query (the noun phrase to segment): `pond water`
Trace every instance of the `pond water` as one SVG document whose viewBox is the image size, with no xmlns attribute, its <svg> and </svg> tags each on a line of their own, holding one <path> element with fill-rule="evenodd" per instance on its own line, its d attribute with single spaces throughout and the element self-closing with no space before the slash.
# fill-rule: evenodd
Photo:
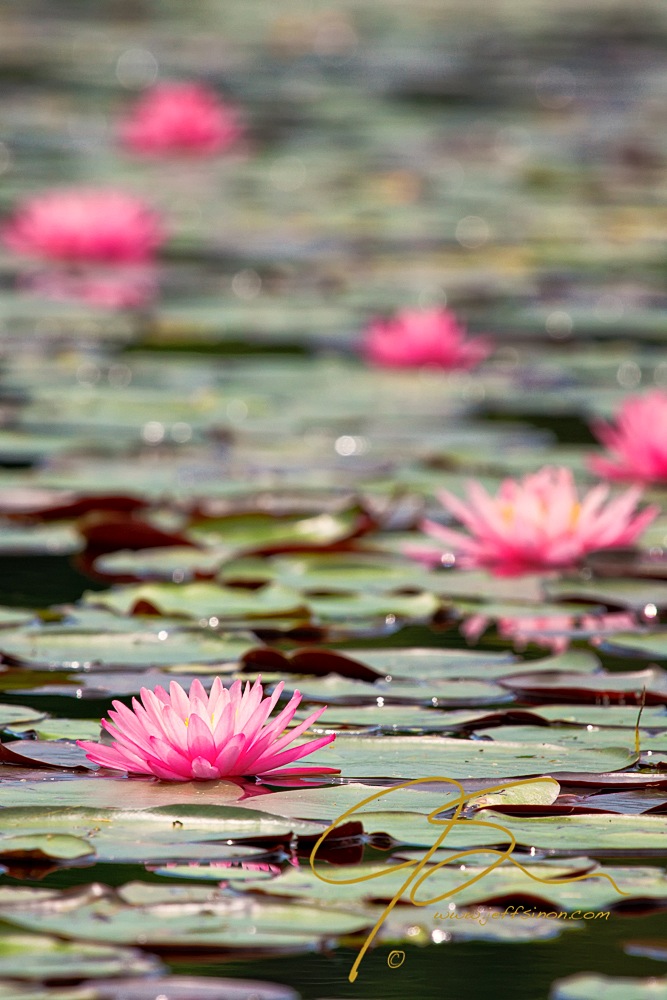
<svg viewBox="0 0 667 1000">
<path fill-rule="evenodd" d="M 667 997 L 667 673 L 667 384 L 665 267 L 667 12 L 658 0 L 493 2 L 478 10 L 455 0 L 410 3 L 213 0 L 52 5 L 25 0 L 0 11 L 2 277 L 0 296 L 0 1000 L 324 1000 L 399 996 L 560 1000 Z M 281 688 L 279 708 L 300 690 L 294 723 L 327 706 L 303 737 L 321 741 L 299 764 L 337 773 L 281 775 L 218 777 L 192 701 L 182 728 L 183 747 L 209 780 L 174 781 L 99 767 L 76 742 L 111 742 L 99 727 L 114 701 L 130 707 L 141 689 L 200 680 L 209 691 L 216 675 Z M 168 81 L 195 81 L 225 98 L 225 136 L 214 149 L 153 149 L 173 126 L 151 122 L 141 150 L 123 138 L 140 102 Z M 52 224 L 33 197 L 64 188 L 95 191 Z M 391 364 L 383 322 L 398 314 L 408 331 Z M 457 345 L 458 364 L 420 353 L 419 338 Z M 620 412 L 627 425 L 626 448 L 604 449 Z M 182 759 L 153 741 L 158 767 L 182 766 Z M 87 249 L 58 250 L 65 225 Z M 608 496 L 596 491 L 603 475 L 617 476 Z M 517 492 L 502 482 L 540 474 Z"/>
</svg>

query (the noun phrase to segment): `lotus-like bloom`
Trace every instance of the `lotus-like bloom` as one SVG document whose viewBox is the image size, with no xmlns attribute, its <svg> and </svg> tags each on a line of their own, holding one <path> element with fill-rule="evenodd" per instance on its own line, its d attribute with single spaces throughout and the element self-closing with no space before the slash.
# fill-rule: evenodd
<svg viewBox="0 0 667 1000">
<path fill-rule="evenodd" d="M 157 214 L 141 200 L 125 192 L 112 189 L 73 189 L 53 189 L 30 198 L 20 206 L 3 231 L 4 243 L 16 252 L 43 259 L 81 264 L 136 264 L 151 260 L 164 239 L 163 227 Z"/>
<path fill-rule="evenodd" d="M 195 83 L 164 83 L 151 88 L 136 104 L 127 118 L 120 124 L 119 131 L 122 144 L 131 151 L 142 155 L 161 156 L 184 154 L 202 156 L 212 155 L 220 152 L 237 142 L 243 132 L 237 109 L 222 102 L 214 91 Z"/>
<path fill-rule="evenodd" d="M 609 488 L 605 483 L 594 487 L 580 501 L 571 471 L 565 468 L 546 467 L 518 481 L 507 478 L 501 485 L 496 497 L 490 496 L 478 482 L 468 483 L 468 503 L 464 502 L 447 491 L 441 491 L 439 497 L 446 509 L 468 529 L 468 535 L 430 521 L 423 522 L 424 530 L 447 547 L 443 558 L 451 564 L 453 554 L 458 565 L 464 568 L 480 567 L 502 576 L 573 567 L 588 553 L 602 548 L 631 545 L 659 512 L 659 507 L 650 506 L 638 513 L 635 509 L 642 494 L 638 488 L 632 488 L 608 502 Z"/>
<path fill-rule="evenodd" d="M 451 311 L 438 308 L 424 310 L 405 310 L 386 320 L 376 319 L 367 328 L 363 337 L 363 352 L 366 359 L 372 365 L 383 367 L 399 368 L 431 366 L 446 369 L 471 369 L 487 357 L 493 347 L 489 338 L 479 337 L 467 338 L 465 330 Z"/>
<path fill-rule="evenodd" d="M 216 676 L 208 696 L 199 679 L 193 681 L 188 695 L 178 683 L 171 682 L 169 692 L 158 685 L 154 692 L 142 687 L 140 701 L 133 699 L 132 710 L 118 701 L 113 702 L 115 710 L 109 712 L 112 722 L 102 719 L 102 727 L 114 738 L 111 746 L 85 741 L 77 741 L 91 761 L 104 767 L 139 774 L 149 774 L 168 781 L 210 780 L 244 776 L 272 777 L 339 773 L 336 769 L 324 767 L 288 768 L 283 767 L 332 742 L 334 733 L 289 748 L 291 744 L 306 731 L 326 708 L 320 708 L 288 732 L 284 732 L 302 698 L 297 690 L 289 702 L 273 720 L 266 723 L 282 692 L 283 684 L 278 684 L 270 697 L 264 698 L 260 679 L 252 685 L 237 680 L 227 689 Z"/>
<path fill-rule="evenodd" d="M 611 457 L 597 456 L 591 457 L 590 464 L 593 471 L 604 478 L 645 483 L 658 482 L 667 482 L 667 393 L 658 389 L 641 396 L 630 397 L 624 401 L 616 417 L 616 427 L 601 420 L 593 424 L 593 431 L 599 439 L 610 451 Z"/>
</svg>

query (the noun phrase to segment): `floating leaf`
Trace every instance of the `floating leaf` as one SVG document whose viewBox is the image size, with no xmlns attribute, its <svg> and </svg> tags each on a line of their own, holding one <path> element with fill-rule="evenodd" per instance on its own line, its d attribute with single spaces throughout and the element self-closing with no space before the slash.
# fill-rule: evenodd
<svg viewBox="0 0 667 1000">
<path fill-rule="evenodd" d="M 580 973 L 554 983 L 550 995 L 550 1000 L 626 1000 L 630 996 L 635 1000 L 667 1000 L 667 977 L 661 978 L 652 977 L 648 978 L 612 977 L 599 974 Z"/>
<path fill-rule="evenodd" d="M 43 629 L 0 631 L 0 651 L 9 662 L 41 668 L 90 671 L 111 670 L 115 668 L 144 670 L 151 667 L 172 666 L 184 663 L 222 664 L 235 661 L 254 643 L 229 636 L 200 631 L 190 631 L 156 627 L 130 632 L 97 633 L 79 632 L 72 628 L 51 626 Z"/>
<path fill-rule="evenodd" d="M 591 702 L 602 705 L 619 704 L 631 704 L 640 705 L 644 700 L 647 705 L 667 705 L 667 673 L 657 668 L 627 673 L 601 673 L 585 676 L 561 672 L 543 675 L 539 674 L 527 674 L 504 677 L 499 683 L 521 697 L 546 701 L 561 701 L 565 699 L 580 702 Z"/>
<path fill-rule="evenodd" d="M 513 700 L 504 689 L 495 684 L 477 680 L 432 680 L 424 682 L 402 680 L 398 678 L 390 680 L 378 680 L 371 684 L 366 682 L 340 678 L 335 673 L 316 680 L 308 678 L 297 686 L 304 700 L 309 702 L 362 704 L 374 703 L 378 704 L 415 703 L 445 708 L 449 707 L 497 704 Z"/>
<path fill-rule="evenodd" d="M 226 951 L 238 955 L 244 948 L 250 953 L 278 951 L 295 952 L 311 949 L 324 939 L 371 929 L 368 916 L 332 907 L 298 906 L 254 898 L 221 898 L 215 903 L 209 901 L 198 906 L 176 902 L 155 906 L 145 905 L 131 906 L 100 887 L 99 898 L 92 902 L 70 895 L 67 900 L 47 900 L 26 905 L 8 906 L 6 901 L 0 908 L 0 916 L 13 926 L 41 934 L 54 930 L 68 940 L 118 945 L 130 944 L 139 938 L 144 947 L 173 956 L 180 951 L 186 953 L 196 948 L 201 953 Z"/>
<path fill-rule="evenodd" d="M 353 737 L 338 741 L 315 753 L 309 759 L 315 762 L 339 768 L 346 777 L 386 777 L 408 779 L 441 775 L 458 779 L 500 776 L 524 776 L 556 773 L 562 771 L 605 771 L 630 767 L 638 757 L 621 742 L 603 749 L 558 745 L 557 741 L 528 744 L 478 741 L 427 736 L 415 737 L 383 737 Z"/>
<path fill-rule="evenodd" d="M 162 967 L 154 956 L 144 954 L 132 948 L 78 941 L 71 943 L 43 934 L 8 933 L 5 929 L 0 945 L 0 975 L 20 980 L 59 980 L 68 981 L 90 977 L 145 975 L 161 971 Z"/>
<path fill-rule="evenodd" d="M 270 584 L 258 591 L 224 588 L 211 583 L 202 582 L 179 586 L 172 584 L 150 584 L 119 587 L 104 593 L 87 592 L 82 600 L 91 606 L 104 607 L 123 615 L 130 614 L 138 608 L 148 607 L 155 609 L 155 613 L 210 620 L 213 616 L 221 621 L 240 618 L 259 618 L 287 616 L 303 616 L 305 612 L 303 600 L 298 593 L 276 585 Z"/>
<path fill-rule="evenodd" d="M 0 704 L 0 729 L 23 725 L 28 725 L 44 719 L 45 713 L 36 710 L 25 706 Z"/>
<path fill-rule="evenodd" d="M 647 581 L 628 579 L 615 580 L 611 579 L 605 579 L 598 581 L 574 580 L 560 580 L 546 583 L 546 594 L 552 598 L 559 598 L 567 600 L 578 600 L 641 611 L 648 605 L 653 605 L 659 608 L 667 607 L 667 583 L 651 580 Z"/>
<path fill-rule="evenodd" d="M 611 638 L 604 641 L 601 648 L 606 652 L 638 659 L 667 660 L 667 632 L 657 631 L 645 633 L 633 633 L 619 632 Z"/>
<path fill-rule="evenodd" d="M 43 833 L 45 834 L 6 836 L 0 837 L 0 858 L 13 860 L 36 859 L 47 858 L 68 861 L 90 856 L 96 854 L 93 847 L 87 840 L 67 834 Z"/>
</svg>

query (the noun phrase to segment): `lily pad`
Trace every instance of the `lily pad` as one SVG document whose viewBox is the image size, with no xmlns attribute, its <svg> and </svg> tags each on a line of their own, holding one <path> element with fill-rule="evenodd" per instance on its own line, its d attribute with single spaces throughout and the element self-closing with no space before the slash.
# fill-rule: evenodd
<svg viewBox="0 0 667 1000">
<path fill-rule="evenodd" d="M 245 948 L 250 953 L 280 951 L 291 952 L 309 950 L 325 939 L 371 929 L 368 916 L 333 907 L 299 906 L 247 897 L 225 898 L 199 905 L 174 903 L 155 906 L 131 906 L 102 890 L 97 901 L 78 900 L 73 893 L 67 901 L 63 899 L 8 907 L 6 902 L 0 909 L 3 919 L 15 927 L 41 934 L 54 930 L 68 941 L 121 945 L 137 941 L 154 951 L 173 954 L 195 948 L 200 952 L 232 952 L 237 955 Z"/>
<path fill-rule="evenodd" d="M 72 942 L 62 941 L 57 929 L 58 937 L 34 933 L 16 933 L 4 931 L 0 946 L 0 975 L 19 980 L 29 980 L 68 981 L 90 977 L 102 977 L 136 975 L 148 975 L 162 970 L 161 964 L 154 956 L 144 954 L 133 948 L 119 947 L 103 943 Z"/>
<path fill-rule="evenodd" d="M 36 710 L 25 706 L 0 704 L 0 730 L 18 725 L 27 725 L 31 723 L 35 723 L 45 718 L 45 713 Z"/>
<path fill-rule="evenodd" d="M 667 632 L 655 631 L 642 634 L 620 632 L 602 643 L 602 650 L 618 655 L 639 659 L 647 659 L 663 661 L 667 661 Z"/>
<path fill-rule="evenodd" d="M 213 578 L 222 562 L 229 557 L 229 550 L 221 547 L 201 550 L 190 546 L 170 546 L 162 548 L 154 548 L 135 551 L 131 550 L 121 550 L 105 554 L 97 558 L 93 565 L 95 572 L 103 576 L 135 581 L 144 581 L 189 582 L 196 578 Z"/>
<path fill-rule="evenodd" d="M 210 664 L 234 662 L 256 642 L 200 631 L 175 630 L 153 626 L 151 632 L 147 629 L 120 633 L 99 633 L 77 632 L 70 627 L 51 627 L 41 629 L 0 631 L 0 653 L 11 662 L 47 669 L 61 669 L 71 671 L 107 671 L 115 668 L 144 670 L 153 667 L 172 666 L 184 663 L 203 663 Z"/>
<path fill-rule="evenodd" d="M 86 840 L 64 833 L 59 834 L 43 833 L 44 834 L 5 836 L 0 837 L 0 858 L 23 859 L 45 858 L 68 861 L 94 855 L 95 851 L 92 845 Z"/>
<path fill-rule="evenodd" d="M 520 661 L 514 653 L 481 650 L 413 648 L 388 649 L 348 649 L 345 653 L 388 675 L 399 677 L 436 678 L 456 678 L 497 680 L 505 676 L 528 672 L 550 672 L 558 670 L 566 670 L 571 672 L 592 673 L 600 668 L 600 660 L 594 653 L 584 650 L 569 650 L 561 654 L 536 660 Z"/>
<path fill-rule="evenodd" d="M 545 701 L 561 701 L 565 699 L 576 702 L 590 702 L 601 705 L 622 704 L 634 704 L 667 705 L 667 672 L 657 668 L 626 673 L 601 673 L 584 676 L 562 672 L 555 672 L 551 674 L 528 674 L 504 677 L 499 683 L 521 697 L 536 698 Z"/>
<path fill-rule="evenodd" d="M 512 700 L 507 691 L 495 684 L 477 680 L 431 680 L 423 683 L 398 679 L 378 680 L 372 683 L 357 681 L 331 674 L 321 679 L 307 679 L 297 686 L 304 700 L 311 702 L 356 704 L 361 705 L 372 703 L 377 705 L 396 704 L 401 702 L 447 708 L 451 707 L 494 704 L 507 702 Z"/>
<path fill-rule="evenodd" d="M 165 978 L 152 976 L 148 979 L 124 979 L 115 984 L 98 980 L 86 987 L 95 991 L 89 1000 L 154 1000 L 161 995 L 169 996 L 169 1000 L 300 1000 L 298 994 L 288 986 L 266 981 L 259 981 L 236 978 L 228 979 L 213 977 L 171 976 Z M 58 996 L 53 1000 L 61 1000 Z M 44 1000 L 51 1000 L 45 996 Z"/>
<path fill-rule="evenodd" d="M 631 997 L 635 1000 L 667 1000 L 667 977 L 661 978 L 652 977 L 648 978 L 614 977 L 598 974 L 581 973 L 553 983 L 549 1000 L 626 1000 Z"/>
<path fill-rule="evenodd" d="M 628 898 L 646 898 L 663 899 L 667 890 L 667 881 L 661 868 L 604 867 L 592 865 L 582 874 L 580 865 L 568 865 L 567 861 L 523 864 L 521 869 L 507 860 L 494 869 L 497 854 L 460 857 L 418 870 L 416 858 L 413 883 L 399 898 L 412 901 L 418 906 L 440 902 L 444 911 L 450 901 L 456 908 L 497 903 L 499 898 L 515 898 L 536 897 L 543 902 L 524 907 L 536 918 L 541 911 L 554 909 L 571 913 L 585 907 L 586 911 L 606 909 Z M 291 870 L 269 882 L 260 881 L 257 887 L 263 894 L 295 897 L 306 901 L 325 900 L 333 905 L 343 905 L 370 900 L 389 901 L 398 893 L 411 874 L 410 866 L 394 872 L 395 863 L 335 867 L 315 865 L 315 869 Z"/>
<path fill-rule="evenodd" d="M 423 592 L 414 595 L 361 593 L 320 596 L 306 595 L 307 604 L 316 620 L 321 622 L 336 621 L 346 621 L 350 619 L 384 619 L 388 616 L 406 621 L 429 621 L 442 606 L 439 600 L 433 593 Z"/>
<path fill-rule="evenodd" d="M 210 619 L 214 617 L 222 621 L 230 619 L 305 616 L 304 601 L 299 594 L 286 588 L 270 584 L 257 591 L 221 587 L 211 583 L 202 582 L 183 585 L 161 584 L 130 585 L 102 593 L 90 592 L 84 594 L 83 601 L 90 606 L 106 608 L 122 615 L 132 614 L 136 609 L 147 607 L 155 609 L 156 614 L 174 615 L 197 619 Z"/>
<path fill-rule="evenodd" d="M 651 580 L 646 581 L 642 580 L 625 579 L 619 580 L 605 579 L 598 581 L 574 580 L 561 580 L 549 582 L 545 585 L 548 597 L 569 600 L 578 600 L 641 611 L 649 604 L 659 608 L 667 607 L 667 583 Z"/>
<path fill-rule="evenodd" d="M 383 737 L 352 737 L 334 743 L 308 757 L 311 762 L 339 768 L 346 777 L 385 777 L 408 779 L 442 775 L 458 779 L 500 776 L 504 777 L 555 774 L 560 771 L 608 771 L 630 767 L 639 758 L 621 742 L 603 749 L 558 745 L 557 741 L 534 744 L 487 742 L 430 736 L 412 737 Z"/>
</svg>

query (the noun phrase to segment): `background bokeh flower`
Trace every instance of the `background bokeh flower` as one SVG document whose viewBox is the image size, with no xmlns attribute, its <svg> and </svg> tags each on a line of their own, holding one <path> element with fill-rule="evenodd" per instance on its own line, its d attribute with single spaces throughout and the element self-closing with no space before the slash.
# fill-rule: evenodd
<svg viewBox="0 0 667 1000">
<path fill-rule="evenodd" d="M 374 319 L 363 334 L 363 352 L 366 359 L 372 365 L 397 368 L 431 366 L 447 369 L 472 369 L 488 356 L 492 348 L 491 340 L 483 337 L 467 338 L 465 329 L 451 311 L 439 308 L 424 309 L 406 309 L 387 319 Z"/>
<path fill-rule="evenodd" d="M 653 505 L 636 512 L 642 492 L 636 488 L 629 489 L 619 496 L 609 500 L 609 488 L 605 483 L 594 487 L 580 499 L 571 471 L 565 468 L 546 467 L 520 480 L 505 479 L 494 498 L 476 481 L 468 482 L 467 504 L 446 490 L 439 492 L 439 498 L 447 511 L 461 522 L 467 533 L 454 530 L 427 519 L 422 528 L 453 553 L 459 566 L 487 568 L 496 575 L 510 575 L 573 567 L 586 554 L 600 548 L 633 544 L 658 513 L 659 509 Z"/>
<path fill-rule="evenodd" d="M 244 133 L 237 108 L 224 103 L 213 90 L 198 83 L 186 82 L 172 82 L 156 85 L 142 96 L 119 126 L 120 141 L 125 148 L 137 154 L 159 156 L 182 154 L 206 156 L 222 152 L 237 142 Z"/>
<path fill-rule="evenodd" d="M 667 483 L 667 393 L 659 388 L 643 395 L 629 397 L 624 401 L 616 415 L 614 425 L 598 419 L 591 428 L 608 450 L 608 455 L 595 455 L 590 458 L 590 467 L 595 473 L 605 478 L 645 483 L 660 482 Z"/>
<path fill-rule="evenodd" d="M 152 259 L 165 238 L 164 228 L 159 215 L 142 200 L 121 190 L 97 188 L 54 189 L 32 196 L 20 204 L 2 232 L 5 244 L 15 252 L 40 259 L 86 263 L 127 264 L 144 262 Z"/>
</svg>

